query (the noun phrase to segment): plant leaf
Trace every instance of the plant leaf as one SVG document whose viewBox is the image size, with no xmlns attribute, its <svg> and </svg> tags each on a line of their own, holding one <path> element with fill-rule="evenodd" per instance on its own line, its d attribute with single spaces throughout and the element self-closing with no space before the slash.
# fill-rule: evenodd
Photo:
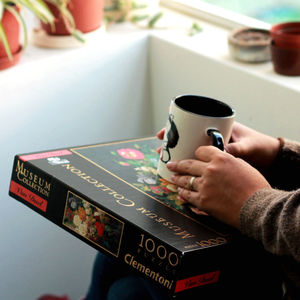
<svg viewBox="0 0 300 300">
<path fill-rule="evenodd" d="M 45 23 L 48 23 L 53 24 L 55 20 L 54 16 L 53 15 L 48 7 L 43 0 L 14 0 L 15 2 L 27 7 L 27 8 L 35 14 L 39 19 Z"/>
<path fill-rule="evenodd" d="M 202 30 L 202 29 L 198 23 L 194 22 L 192 25 L 192 27 L 191 27 L 189 32 L 189 36 L 193 36 L 201 32 Z"/>
<path fill-rule="evenodd" d="M 142 21 L 148 18 L 150 16 L 148 15 L 135 15 L 131 17 L 131 21 L 135 23 L 138 22 Z"/>
<path fill-rule="evenodd" d="M 82 32 L 78 30 L 75 29 L 72 33 L 73 36 L 78 40 L 83 43 L 85 42 L 85 39 Z"/>
<path fill-rule="evenodd" d="M 23 18 L 19 12 L 13 7 L 11 6 L 7 6 L 6 9 L 12 14 L 13 14 L 18 21 L 21 25 L 22 29 L 23 27 L 24 39 L 23 48 L 26 48 L 28 41 L 27 30 L 25 22 Z"/>
<path fill-rule="evenodd" d="M 159 12 L 156 14 L 149 20 L 148 25 L 149 28 L 153 28 L 154 27 L 156 22 L 163 16 L 163 13 L 161 12 Z"/>
<path fill-rule="evenodd" d="M 2 23 L 0 21 L 0 39 L 2 42 L 4 46 L 6 52 L 9 59 L 12 60 L 13 58 L 10 48 L 7 38 L 7 37 L 4 30 Z"/>
<path fill-rule="evenodd" d="M 2 1 L 0 1 L 0 20 L 1 22 L 4 10 L 4 5 Z"/>
</svg>

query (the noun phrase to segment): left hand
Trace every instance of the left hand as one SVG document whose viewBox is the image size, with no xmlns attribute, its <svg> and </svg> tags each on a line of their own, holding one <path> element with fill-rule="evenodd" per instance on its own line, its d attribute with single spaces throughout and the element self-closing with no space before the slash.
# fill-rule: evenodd
<svg viewBox="0 0 300 300">
<path fill-rule="evenodd" d="M 163 140 L 165 131 L 165 128 L 162 128 L 156 135 L 157 138 L 161 140 Z M 161 150 L 161 146 L 156 149 L 157 153 L 159 153 L 160 155 Z"/>
<path fill-rule="evenodd" d="M 168 170 L 178 174 L 172 176 L 172 180 L 178 187 L 178 194 L 184 200 L 190 203 L 199 209 L 224 222 L 239 229 L 240 224 L 239 221 L 240 210 L 247 199 L 258 190 L 266 188 L 271 188 L 269 184 L 262 174 L 242 159 L 236 158 L 230 154 L 222 151 L 215 147 L 211 146 L 201 146 L 195 151 L 196 159 L 191 159 L 167 163 Z M 196 177 L 193 183 L 193 190 L 190 189 L 190 180 L 192 176 Z"/>
</svg>

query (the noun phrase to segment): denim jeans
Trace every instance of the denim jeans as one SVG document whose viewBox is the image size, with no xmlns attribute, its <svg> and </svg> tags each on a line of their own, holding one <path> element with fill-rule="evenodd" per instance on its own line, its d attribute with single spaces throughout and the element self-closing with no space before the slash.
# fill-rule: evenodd
<svg viewBox="0 0 300 300">
<path fill-rule="evenodd" d="M 93 268 L 91 283 L 85 300 L 158 300 L 169 299 L 169 297 L 164 290 L 153 284 L 148 280 L 139 276 L 128 268 L 128 267 L 99 252 L 96 257 Z"/>
</svg>

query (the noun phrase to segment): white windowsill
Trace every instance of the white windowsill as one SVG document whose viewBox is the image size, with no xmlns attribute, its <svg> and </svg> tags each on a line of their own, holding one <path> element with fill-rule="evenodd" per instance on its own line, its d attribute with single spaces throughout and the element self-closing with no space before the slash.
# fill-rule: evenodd
<svg viewBox="0 0 300 300">
<path fill-rule="evenodd" d="M 170 42 L 178 46 L 183 47 L 191 51 L 198 53 L 227 66 L 242 72 L 248 72 L 260 78 L 263 78 L 296 91 L 300 91 L 300 76 L 292 77 L 279 75 L 275 73 L 271 62 L 256 64 L 250 64 L 238 62 L 232 59 L 229 54 L 227 44 L 227 37 L 230 31 L 226 25 L 222 26 L 215 25 L 204 20 L 198 19 L 202 16 L 195 12 L 195 17 L 187 16 L 162 6 L 164 13 L 164 18 L 158 23 L 159 27 L 166 28 L 164 29 L 147 30 L 143 29 L 140 30 L 130 24 L 119 24 L 109 27 L 106 33 L 98 32 L 99 37 L 98 41 L 92 41 L 90 45 L 75 49 L 65 49 L 67 50 L 39 48 L 30 44 L 24 54 L 19 64 L 11 69 L 0 72 L 0 78 L 2 82 L 11 75 L 21 74 L 25 66 L 29 64 L 33 65 L 38 61 L 41 66 L 51 60 L 58 61 L 62 58 L 67 63 L 84 57 L 93 51 L 94 46 L 101 46 L 101 51 L 109 51 L 119 45 L 122 40 L 126 43 L 135 36 L 140 35 L 152 35 Z M 203 28 L 202 32 L 193 37 L 187 35 L 188 30 L 195 20 Z M 176 1 L 162 0 L 162 4 L 169 4 L 174 2 L 175 4 L 183 1 Z M 264 22 L 258 22 L 257 25 L 263 25 L 260 27 L 266 27 Z M 234 22 L 233 24 L 238 25 Z"/>
<path fill-rule="evenodd" d="M 262 88 L 267 90 L 261 92 L 258 96 L 265 101 L 274 101 L 274 108 L 278 107 L 278 111 L 273 114 L 277 116 L 281 107 L 292 107 L 297 111 L 300 106 L 300 77 L 291 77 L 279 75 L 275 73 L 271 62 L 259 64 L 249 64 L 237 62 L 230 57 L 227 46 L 227 37 L 230 31 L 226 28 L 215 25 L 202 20 L 190 17 L 163 7 L 164 17 L 157 23 L 158 29 L 150 30 L 140 29 L 133 25 L 126 23 L 116 24 L 109 27 L 107 32 L 99 33 L 99 38 L 92 40 L 86 46 L 75 49 L 48 49 L 40 48 L 30 45 L 26 50 L 23 57 L 18 65 L 0 73 L 0 103 L 3 112 L 5 108 L 1 94 L 13 99 L 12 95 L 18 93 L 22 95 L 21 91 L 24 87 L 28 90 L 28 85 L 35 85 L 34 90 L 38 89 L 39 84 L 47 78 L 58 86 L 62 85 L 58 80 L 57 74 L 61 81 L 71 81 L 80 74 L 91 72 L 99 66 L 98 74 L 105 74 L 105 70 L 102 65 L 114 65 L 114 54 L 121 57 L 123 49 L 135 48 L 139 40 L 149 40 L 149 36 L 172 46 L 170 51 L 177 49 L 184 50 L 184 60 L 190 57 L 206 65 L 204 70 L 200 64 L 199 70 L 186 73 L 186 82 L 180 82 L 183 91 L 190 92 L 191 88 L 190 82 L 197 86 L 197 78 L 208 72 L 210 76 L 206 85 L 211 87 L 205 90 L 199 81 L 199 91 L 195 89 L 199 94 L 204 90 L 209 96 L 232 99 L 234 106 L 239 98 L 248 101 L 248 105 L 253 105 L 253 101 L 244 97 L 248 83 L 252 81 L 249 87 L 253 90 Z M 160 74 L 151 74 L 149 82 L 150 86 L 149 97 L 152 98 L 153 90 L 163 88 L 164 82 L 154 81 Z M 187 34 L 191 26 L 195 21 L 203 28 L 202 32 L 192 37 Z M 154 107 L 152 113 L 154 117 L 154 131 L 160 126 L 163 117 L 156 118 L 161 112 L 158 107 Z M 252 126 L 256 126 L 260 129 L 264 129 L 264 124 L 245 117 L 242 112 L 242 120 Z M 173 67 L 164 60 L 159 62 L 165 68 L 176 67 L 176 63 L 183 69 L 184 63 L 175 59 Z M 288 130 L 288 119 L 294 118 L 293 112 L 286 116 L 286 127 L 281 134 L 285 134 Z M 300 128 L 294 128 L 290 138 L 299 138 Z M 149 60 L 146 67 L 152 72 L 159 69 L 151 66 Z M 153 51 L 148 45 L 148 61 L 153 55 Z M 277 127 L 267 130 L 270 134 L 275 134 Z M 178 90 L 170 83 L 170 90 L 174 89 L 174 94 Z M 211 73 L 216 72 L 217 81 L 213 82 L 214 78 Z M 220 89 L 220 83 L 225 85 L 225 81 L 227 85 Z M 229 76 L 236 82 L 229 82 Z M 163 57 L 163 52 L 157 54 Z M 219 88 L 219 94 L 215 93 Z M 117 69 L 117 65 L 112 68 Z"/>
</svg>

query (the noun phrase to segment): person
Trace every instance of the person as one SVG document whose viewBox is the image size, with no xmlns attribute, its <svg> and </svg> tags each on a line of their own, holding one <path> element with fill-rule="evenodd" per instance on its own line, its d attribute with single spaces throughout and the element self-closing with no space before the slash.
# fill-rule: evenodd
<svg viewBox="0 0 300 300">
<path fill-rule="evenodd" d="M 260 242 L 266 250 L 275 255 L 280 263 L 284 279 L 285 299 L 300 299 L 300 182 L 299 178 L 300 170 L 300 144 L 283 138 L 275 138 L 259 132 L 239 123 L 235 122 L 233 128 L 231 142 L 225 146 L 225 152 L 213 146 L 200 146 L 195 153 L 195 159 L 172 161 L 167 164 L 168 168 L 176 174 L 171 178 L 178 187 L 178 196 L 181 200 L 191 204 L 196 207 L 199 213 L 206 213 L 227 224 L 236 228 L 243 234 Z M 99 252 L 94 265 L 92 280 L 86 300 L 115 299 L 167 299 L 166 295 L 156 287 L 140 277 L 122 268 L 114 261 Z M 163 138 L 164 128 L 156 135 L 159 139 Z"/>
<path fill-rule="evenodd" d="M 196 159 L 171 162 L 167 164 L 169 170 L 178 174 L 173 175 L 172 180 L 178 187 L 178 194 L 182 200 L 192 204 L 200 210 L 238 229 L 244 234 L 261 242 L 266 250 L 276 255 L 281 264 L 285 287 L 285 294 L 288 299 L 300 299 L 300 164 L 300 144 L 283 138 L 275 138 L 261 133 L 239 123 L 235 122 L 233 128 L 231 142 L 226 145 L 224 152 L 213 146 L 200 146 L 195 153 Z M 162 140 L 164 131 L 162 130 L 156 135 Z"/>
</svg>

